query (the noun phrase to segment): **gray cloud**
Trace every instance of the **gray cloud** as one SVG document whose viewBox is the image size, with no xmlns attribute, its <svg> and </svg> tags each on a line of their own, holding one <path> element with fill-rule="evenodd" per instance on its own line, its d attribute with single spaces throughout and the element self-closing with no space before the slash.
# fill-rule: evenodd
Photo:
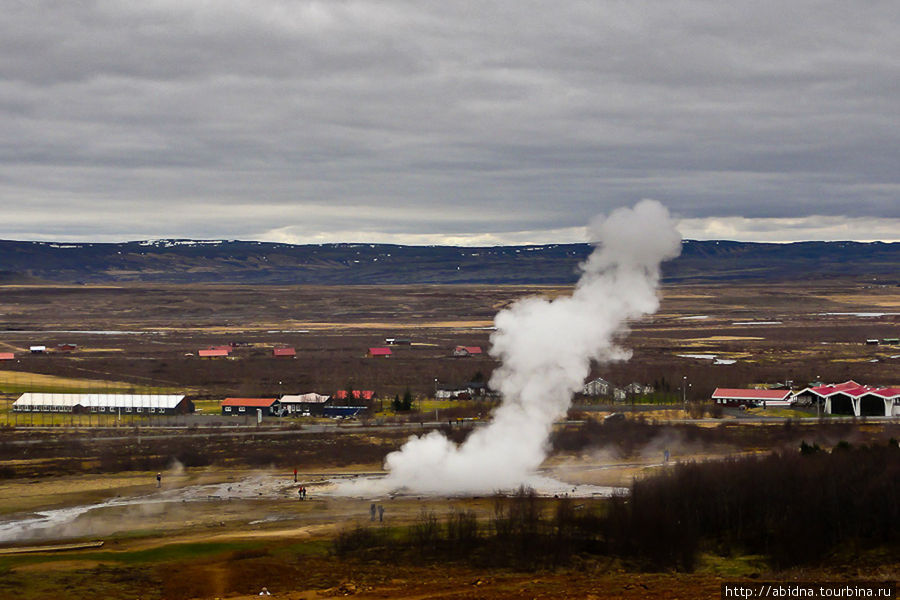
<svg viewBox="0 0 900 600">
<path fill-rule="evenodd" d="M 126 239 L 145 236 L 232 237 L 321 241 L 339 233 L 374 240 L 472 240 L 549 241 L 558 235 L 574 239 L 592 214 L 650 196 L 663 202 L 701 235 L 727 222 L 737 237 L 773 239 L 772 224 L 785 224 L 783 239 L 815 237 L 847 217 L 846 235 L 858 235 L 852 224 L 889 232 L 900 215 L 898 163 L 900 58 L 900 7 L 894 3 L 793 2 L 723 3 L 501 2 L 489 3 L 233 0 L 211 3 L 188 0 L 152 0 L 134 4 L 101 0 L 75 3 L 7 1 L 0 27 L 0 170 L 1 237 L 55 239 Z"/>
</svg>

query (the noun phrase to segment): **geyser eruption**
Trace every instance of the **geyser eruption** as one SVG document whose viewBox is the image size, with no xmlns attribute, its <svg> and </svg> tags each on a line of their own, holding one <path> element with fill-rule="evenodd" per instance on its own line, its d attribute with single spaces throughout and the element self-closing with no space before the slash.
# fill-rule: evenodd
<svg viewBox="0 0 900 600">
<path fill-rule="evenodd" d="M 523 298 L 497 314 L 490 353 L 502 362 L 491 377 L 490 386 L 502 394 L 502 404 L 496 409 L 489 424 L 473 432 L 463 444 L 457 445 L 435 430 L 421 437 L 413 437 L 399 450 L 386 457 L 387 477 L 377 483 L 359 481 L 343 489 L 348 493 L 385 492 L 399 489 L 428 494 L 481 494 L 518 487 L 530 479 L 547 455 L 547 442 L 554 422 L 565 415 L 574 392 L 581 388 L 593 361 L 605 362 L 630 358 L 630 352 L 618 346 L 615 340 L 627 331 L 627 321 L 657 311 L 660 262 L 679 255 L 681 238 L 665 207 L 656 201 L 643 200 L 630 209 L 622 208 L 590 224 L 590 234 L 598 241 L 595 250 L 581 267 L 583 272 L 572 295 L 551 300 L 540 297 Z"/>
</svg>

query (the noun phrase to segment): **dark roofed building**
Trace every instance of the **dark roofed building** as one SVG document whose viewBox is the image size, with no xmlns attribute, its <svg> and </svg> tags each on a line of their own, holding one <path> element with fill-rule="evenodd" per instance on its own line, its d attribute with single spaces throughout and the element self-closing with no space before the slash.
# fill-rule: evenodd
<svg viewBox="0 0 900 600">
<path fill-rule="evenodd" d="M 265 416 L 279 416 L 281 412 L 281 404 L 279 400 L 274 398 L 226 398 L 222 403 L 222 415 L 239 415 L 250 414 L 255 415 L 257 409 L 262 409 Z"/>
<path fill-rule="evenodd" d="M 286 413 L 304 416 L 321 416 L 324 408 L 331 400 L 329 396 L 311 393 L 296 395 L 285 395 L 281 397 L 281 404 Z"/>
</svg>

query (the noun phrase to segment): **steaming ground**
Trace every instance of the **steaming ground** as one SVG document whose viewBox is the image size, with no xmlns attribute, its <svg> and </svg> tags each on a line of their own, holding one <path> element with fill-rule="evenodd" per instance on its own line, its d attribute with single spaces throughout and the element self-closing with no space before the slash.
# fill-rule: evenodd
<svg viewBox="0 0 900 600">
<path fill-rule="evenodd" d="M 588 377 L 592 364 L 629 359 L 630 353 L 615 342 L 627 332 L 627 322 L 657 311 L 659 304 L 657 293 L 661 262 L 679 255 L 682 239 L 667 211 L 659 202 L 644 200 L 631 209 L 622 208 L 591 224 L 589 229 L 599 244 L 582 266 L 582 275 L 571 296 L 548 299 L 537 296 L 520 300 L 496 315 L 490 353 L 502 363 L 493 373 L 490 384 L 504 398 L 488 425 L 473 432 L 462 445 L 454 444 L 437 430 L 420 437 L 412 437 L 399 451 L 389 454 L 384 464 L 389 473 L 385 479 L 352 481 L 341 484 L 343 494 L 361 496 L 395 490 L 427 494 L 485 494 L 530 484 L 547 455 L 547 443 L 553 423 L 565 415 L 573 395 Z"/>
<path fill-rule="evenodd" d="M 306 476 L 298 483 L 282 474 L 258 473 L 224 483 L 192 485 L 135 496 L 118 496 L 104 501 L 50 509 L 15 515 L 0 521 L 0 544 L 32 542 L 103 536 L 158 525 L 164 517 L 198 518 L 198 503 L 203 503 L 204 507 L 226 506 L 235 511 L 246 515 L 245 522 L 249 525 L 296 518 L 297 514 L 287 509 L 299 502 L 297 490 L 301 484 L 306 485 L 310 499 L 321 500 L 348 498 L 370 501 L 416 496 L 412 490 L 395 490 L 385 475 L 378 474 L 348 475 L 321 474 L 311 478 Z M 544 474 L 534 474 L 524 482 L 542 496 L 605 497 L 628 491 L 622 488 L 581 483 L 569 483 Z M 495 489 L 490 493 L 507 493 L 515 490 Z M 365 490 L 365 494 L 352 494 L 349 490 Z M 347 486 L 348 481 L 357 482 L 356 486 Z"/>
</svg>

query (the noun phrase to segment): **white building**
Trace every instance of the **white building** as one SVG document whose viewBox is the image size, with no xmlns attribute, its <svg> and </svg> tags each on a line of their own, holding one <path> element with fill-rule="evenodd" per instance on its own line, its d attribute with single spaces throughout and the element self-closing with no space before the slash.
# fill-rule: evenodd
<svg viewBox="0 0 900 600">
<path fill-rule="evenodd" d="M 611 388 L 611 384 L 603 378 L 597 378 L 584 384 L 582 391 L 584 395 L 591 396 L 605 396 L 609 395 Z"/>
<path fill-rule="evenodd" d="M 120 414 L 177 414 L 193 412 L 194 404 L 183 395 L 143 394 L 76 394 L 54 393 L 33 393 L 29 392 L 21 395 L 13 404 L 12 411 L 19 412 L 93 413 Z"/>
</svg>

